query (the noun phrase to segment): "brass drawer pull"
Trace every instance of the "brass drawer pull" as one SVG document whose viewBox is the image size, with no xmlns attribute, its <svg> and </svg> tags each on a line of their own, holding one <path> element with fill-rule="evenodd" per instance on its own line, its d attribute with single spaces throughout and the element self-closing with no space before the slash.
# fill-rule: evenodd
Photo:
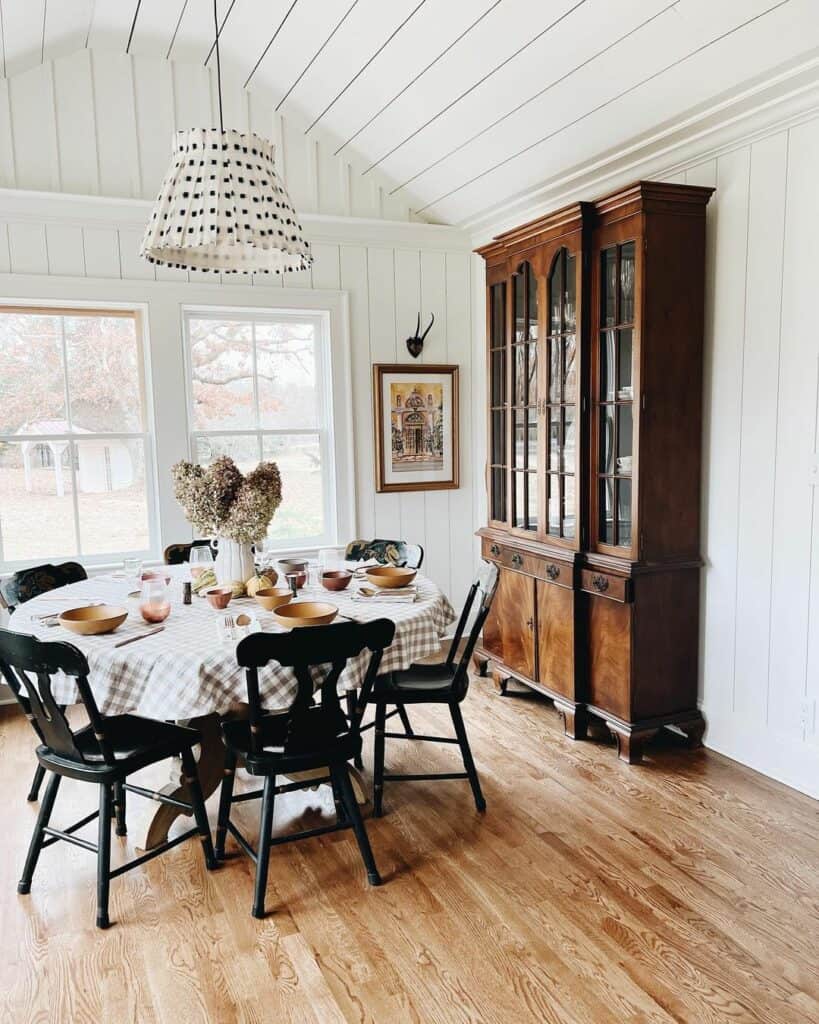
<svg viewBox="0 0 819 1024">
<path fill-rule="evenodd" d="M 596 590 L 602 593 L 608 590 L 609 584 L 607 577 L 600 575 L 596 575 L 592 577 L 592 583 Z"/>
<path fill-rule="evenodd" d="M 549 579 L 553 580 L 557 579 L 560 575 L 560 568 L 556 565 L 551 563 L 546 566 L 546 573 Z"/>
<path fill-rule="evenodd" d="M 497 544 L 493 543 L 490 547 L 489 551 L 491 555 L 496 557 L 500 555 L 500 549 Z"/>
<path fill-rule="evenodd" d="M 517 568 L 521 567 L 523 563 L 523 559 L 521 555 L 516 553 L 512 555 L 511 562 L 512 566 Z"/>
</svg>

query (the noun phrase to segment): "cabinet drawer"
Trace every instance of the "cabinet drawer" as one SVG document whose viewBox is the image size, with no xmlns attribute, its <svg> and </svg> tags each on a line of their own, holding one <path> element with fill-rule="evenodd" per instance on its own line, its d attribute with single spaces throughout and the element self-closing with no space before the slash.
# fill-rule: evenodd
<svg viewBox="0 0 819 1024">
<path fill-rule="evenodd" d="M 520 551 L 514 548 L 484 538 L 482 542 L 482 551 L 483 557 L 495 562 L 504 568 L 508 568 L 569 589 L 573 588 L 573 569 L 572 564 L 545 556 L 541 557 Z"/>
<path fill-rule="evenodd" d="M 631 584 L 629 580 L 613 575 L 594 570 L 584 569 L 581 573 L 581 589 L 586 592 L 622 603 L 631 602 Z"/>
</svg>

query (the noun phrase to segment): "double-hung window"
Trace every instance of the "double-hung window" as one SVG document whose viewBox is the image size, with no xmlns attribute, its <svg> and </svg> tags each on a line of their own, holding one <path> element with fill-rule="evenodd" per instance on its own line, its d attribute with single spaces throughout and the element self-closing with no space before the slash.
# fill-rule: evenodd
<svg viewBox="0 0 819 1024">
<path fill-rule="evenodd" d="M 23 564 L 77 557 L 92 563 L 110 561 L 128 553 L 147 555 L 155 546 L 152 542 L 153 475 L 145 393 L 145 369 L 140 318 L 135 310 L 0 306 L 0 567 L 8 570 Z"/>
<path fill-rule="evenodd" d="M 289 549 L 336 542 L 337 536 L 335 461 L 333 457 L 331 360 L 329 316 L 319 311 L 188 309 L 185 316 L 192 459 L 206 466 L 222 455 L 230 456 L 244 473 L 263 461 L 276 461 L 282 477 L 283 501 L 271 524 L 266 543 L 269 548 Z"/>
</svg>

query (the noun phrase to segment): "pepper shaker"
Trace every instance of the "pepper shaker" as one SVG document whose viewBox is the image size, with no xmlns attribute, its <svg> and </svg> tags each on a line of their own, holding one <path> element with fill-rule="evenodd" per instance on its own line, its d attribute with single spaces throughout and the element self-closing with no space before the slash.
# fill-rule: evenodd
<svg viewBox="0 0 819 1024">
<path fill-rule="evenodd" d="M 188 605 L 192 605 L 192 586 L 191 581 L 183 581 L 183 604 Z"/>
</svg>

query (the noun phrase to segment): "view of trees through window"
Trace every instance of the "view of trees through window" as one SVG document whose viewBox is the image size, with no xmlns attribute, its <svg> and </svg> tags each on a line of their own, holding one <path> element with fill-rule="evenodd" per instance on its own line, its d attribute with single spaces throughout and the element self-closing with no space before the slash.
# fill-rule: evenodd
<svg viewBox="0 0 819 1024">
<path fill-rule="evenodd" d="M 142 350 L 136 314 L 66 310 L 0 310 L 0 561 L 9 563 L 66 556 L 100 556 L 128 551 L 147 551 L 150 545 L 146 469 L 146 445 Z"/>
<path fill-rule="evenodd" d="M 323 397 L 326 393 L 326 368 L 319 320 L 305 316 L 210 316 L 190 314 L 187 321 L 189 350 L 191 414 L 194 459 L 204 465 L 221 455 L 230 455 L 244 472 L 263 460 L 277 461 L 283 480 L 283 500 L 270 528 L 269 541 L 284 547 L 325 538 L 328 532 L 326 507 L 331 461 L 326 455 L 328 410 Z"/>
</svg>

